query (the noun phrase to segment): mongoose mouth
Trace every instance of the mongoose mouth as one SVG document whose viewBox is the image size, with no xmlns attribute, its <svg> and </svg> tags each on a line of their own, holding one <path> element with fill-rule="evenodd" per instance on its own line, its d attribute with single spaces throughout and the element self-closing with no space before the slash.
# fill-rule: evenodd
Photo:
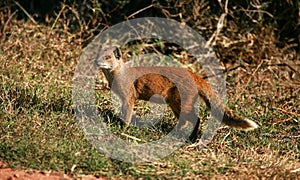
<svg viewBox="0 0 300 180">
<path fill-rule="evenodd" d="M 96 59 L 95 61 L 94 59 L 94 64 L 99 68 L 110 69 L 111 67 L 109 64 L 105 63 L 100 59 Z"/>
<path fill-rule="evenodd" d="M 105 64 L 100 64 L 97 62 L 95 62 L 95 63 L 98 68 L 106 69 L 110 69 L 113 68 L 109 65 Z"/>
</svg>

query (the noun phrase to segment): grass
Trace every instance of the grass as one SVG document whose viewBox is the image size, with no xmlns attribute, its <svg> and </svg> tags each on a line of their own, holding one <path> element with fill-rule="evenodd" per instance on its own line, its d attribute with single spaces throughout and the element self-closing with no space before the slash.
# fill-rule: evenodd
<svg viewBox="0 0 300 180">
<path fill-rule="evenodd" d="M 240 114 L 254 120 L 260 124 L 260 129 L 250 132 L 243 132 L 233 129 L 221 128 L 210 144 L 204 148 L 190 148 L 188 143 L 169 156 L 158 161 L 145 163 L 126 163 L 111 159 L 95 149 L 84 137 L 72 113 L 72 79 L 76 64 L 82 51 L 80 39 L 70 39 L 70 35 L 59 31 L 52 30 L 42 25 L 34 25 L 29 22 L 13 21 L 8 38 L 1 43 L 0 50 L 0 87 L 0 158 L 13 168 L 22 169 L 54 170 L 70 174 L 76 177 L 82 174 L 93 174 L 106 177 L 121 178 L 171 178 L 178 179 L 184 178 L 247 179 L 277 178 L 282 179 L 295 179 L 300 176 L 299 145 L 300 140 L 299 131 L 300 100 L 298 96 L 300 87 L 299 72 L 292 71 L 288 66 L 272 66 L 268 60 L 264 60 L 260 65 L 242 67 L 228 73 L 228 86 L 229 106 Z M 160 123 L 154 128 L 147 128 L 143 130 L 135 128 L 123 129 L 121 125 L 112 118 L 112 108 L 109 99 L 109 92 L 101 90 L 97 94 L 99 106 L 105 117 L 109 116 L 111 121 L 107 122 L 111 129 L 122 138 L 129 139 L 121 135 L 122 132 L 146 141 L 156 139 L 166 134 L 165 128 L 173 127 L 172 114 L 167 114 L 165 123 Z M 289 59 L 295 69 L 299 68 L 299 60 L 292 61 L 279 52 L 275 56 L 279 61 L 272 61 L 273 65 L 282 63 Z M 200 116 L 206 118 L 205 112 Z"/>
</svg>

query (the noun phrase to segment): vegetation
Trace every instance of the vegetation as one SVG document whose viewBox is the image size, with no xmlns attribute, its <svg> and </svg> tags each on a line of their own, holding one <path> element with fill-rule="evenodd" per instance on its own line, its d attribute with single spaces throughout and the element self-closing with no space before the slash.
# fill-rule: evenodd
<svg viewBox="0 0 300 180">
<path fill-rule="evenodd" d="M 223 1 L 175 1 L 169 0 L 154 2 L 148 0 L 124 1 L 119 0 L 107 1 L 45 1 L 26 0 L 22 1 L 11 1 L 5 0 L 0 6 L 0 159 L 6 162 L 10 167 L 22 169 L 54 170 L 78 177 L 82 174 L 93 174 L 98 176 L 120 178 L 188 178 L 245 179 L 264 178 L 295 179 L 300 176 L 300 137 L 299 133 L 300 119 L 299 97 L 300 83 L 299 38 L 299 2 L 295 0 L 278 1 L 266 1 L 247 0 L 236 2 L 230 0 L 227 7 Z M 191 141 L 167 157 L 156 162 L 140 163 L 126 163 L 111 159 L 95 149 L 85 138 L 72 113 L 72 79 L 83 48 L 104 28 L 127 19 L 148 16 L 156 16 L 170 18 L 186 24 L 199 31 L 208 40 L 218 31 L 217 25 L 222 13 L 226 13 L 224 25 L 213 39 L 212 44 L 224 67 L 227 78 L 228 102 L 229 106 L 240 114 L 259 123 L 260 129 L 250 132 L 243 132 L 222 127 L 209 145 L 204 148 L 190 147 Z M 133 135 L 142 141 L 150 141 L 164 135 L 167 129 L 173 126 L 172 114 L 166 114 L 166 123 L 160 123 L 156 127 L 143 130 L 134 128 L 124 129 L 119 122 L 113 121 L 106 122 L 115 133 L 125 140 L 138 141 L 128 138 Z M 100 89 L 97 94 L 99 109 L 103 110 L 113 110 L 108 90 Z M 113 114 L 108 111 L 103 114 L 113 120 Z M 201 118 L 207 119 L 207 112 L 201 112 Z M 130 134 L 124 137 L 122 133 Z"/>
</svg>

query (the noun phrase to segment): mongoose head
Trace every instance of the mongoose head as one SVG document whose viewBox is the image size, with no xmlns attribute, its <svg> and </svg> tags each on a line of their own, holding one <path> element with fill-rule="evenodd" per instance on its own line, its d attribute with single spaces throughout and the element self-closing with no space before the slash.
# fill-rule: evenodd
<svg viewBox="0 0 300 180">
<path fill-rule="evenodd" d="M 115 69 L 120 67 L 123 63 L 121 56 L 121 52 L 120 52 L 119 48 L 114 47 L 112 48 L 108 48 L 101 51 L 95 60 L 95 64 L 100 68 L 110 70 L 115 70 Z"/>
</svg>

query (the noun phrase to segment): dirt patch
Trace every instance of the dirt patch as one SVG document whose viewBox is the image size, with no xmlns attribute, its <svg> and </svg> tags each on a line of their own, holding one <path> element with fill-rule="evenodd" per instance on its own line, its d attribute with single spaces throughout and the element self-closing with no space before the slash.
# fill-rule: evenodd
<svg viewBox="0 0 300 180">
<path fill-rule="evenodd" d="M 23 170 L 14 170 L 11 168 L 10 168 L 4 163 L 0 161 L 0 179 L 3 180 L 29 179 L 32 180 L 62 180 L 60 179 L 66 180 L 77 179 L 86 180 L 105 179 L 105 178 L 100 177 L 96 177 L 92 175 L 84 175 L 77 177 L 73 177 L 66 174 L 61 173 L 57 172 L 49 171 L 43 171 L 31 170 L 27 171 Z"/>
<path fill-rule="evenodd" d="M 54 173 L 49 172 L 33 171 L 28 172 L 23 170 L 13 170 L 13 169 L 8 167 L 7 165 L 2 162 L 0 162 L 0 179 L 5 179 L 9 180 L 18 179 L 33 179 L 31 180 L 40 179 L 49 179 L 53 180 L 58 179 L 73 179 L 67 175 Z"/>
</svg>

